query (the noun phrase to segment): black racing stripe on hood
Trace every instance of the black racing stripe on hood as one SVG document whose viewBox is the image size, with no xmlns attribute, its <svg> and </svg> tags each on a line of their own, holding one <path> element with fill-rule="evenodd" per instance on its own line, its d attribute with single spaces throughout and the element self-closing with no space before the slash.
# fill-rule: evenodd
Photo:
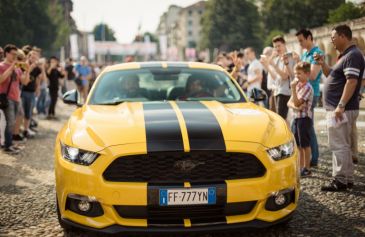
<svg viewBox="0 0 365 237">
<path fill-rule="evenodd" d="M 189 139 L 190 150 L 226 150 L 225 142 L 221 128 L 214 114 L 203 104 L 199 102 L 176 102 L 183 115 L 185 121 Z"/>
<path fill-rule="evenodd" d="M 160 102 L 156 103 L 143 103 L 144 116 L 146 133 L 147 152 L 172 151 L 184 151 L 183 140 L 179 123 L 176 113 L 170 103 L 166 102 Z"/>
</svg>

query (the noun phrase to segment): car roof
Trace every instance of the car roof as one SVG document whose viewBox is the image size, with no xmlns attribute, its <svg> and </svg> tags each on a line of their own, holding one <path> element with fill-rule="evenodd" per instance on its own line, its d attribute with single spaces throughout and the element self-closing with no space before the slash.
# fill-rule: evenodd
<svg viewBox="0 0 365 237">
<path fill-rule="evenodd" d="M 110 66 L 106 67 L 104 70 L 104 72 L 133 69 L 152 68 L 188 68 L 201 69 L 214 70 L 223 71 L 225 70 L 221 67 L 217 65 L 205 63 L 197 62 L 171 62 L 161 61 L 158 61 L 154 62 L 139 62 L 123 63 Z"/>
</svg>

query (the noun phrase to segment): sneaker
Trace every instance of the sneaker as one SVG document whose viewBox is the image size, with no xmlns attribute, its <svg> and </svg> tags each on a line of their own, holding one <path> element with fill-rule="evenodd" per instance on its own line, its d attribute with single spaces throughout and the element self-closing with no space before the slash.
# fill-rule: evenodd
<svg viewBox="0 0 365 237">
<path fill-rule="evenodd" d="M 14 134 L 13 137 L 13 141 L 24 142 L 26 141 L 26 138 L 20 134 Z"/>
<path fill-rule="evenodd" d="M 318 163 L 312 163 L 311 161 L 310 166 L 311 167 L 315 168 L 318 167 Z"/>
<path fill-rule="evenodd" d="M 21 151 L 19 149 L 13 146 L 11 146 L 7 148 L 4 148 L 4 151 L 9 154 L 17 154 Z"/>
<path fill-rule="evenodd" d="M 334 180 L 329 184 L 321 187 L 321 191 L 336 192 L 346 191 L 348 186 L 348 185 L 342 183 L 336 180 Z"/>
<path fill-rule="evenodd" d="M 354 185 L 354 183 L 352 182 L 348 182 L 347 184 L 347 188 L 352 189 L 353 189 Z"/>
<path fill-rule="evenodd" d="M 309 169 L 305 168 L 304 167 L 301 171 L 301 177 L 303 177 L 310 176 L 312 173 Z"/>
<path fill-rule="evenodd" d="M 35 135 L 35 133 L 30 131 L 29 128 L 28 130 L 26 130 L 23 132 L 23 136 L 27 138 L 33 138 Z"/>
<path fill-rule="evenodd" d="M 27 131 L 30 136 L 35 136 L 36 134 L 36 132 L 34 130 L 30 129 L 27 130 Z"/>
<path fill-rule="evenodd" d="M 38 126 L 38 122 L 32 118 L 30 121 L 30 126 L 29 124 L 30 128 L 34 128 Z"/>
</svg>

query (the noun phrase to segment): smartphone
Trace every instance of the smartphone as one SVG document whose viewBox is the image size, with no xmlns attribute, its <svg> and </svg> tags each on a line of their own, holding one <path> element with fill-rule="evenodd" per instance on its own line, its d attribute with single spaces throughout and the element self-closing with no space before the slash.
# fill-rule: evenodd
<svg viewBox="0 0 365 237">
<path fill-rule="evenodd" d="M 293 57 L 293 53 L 292 52 L 288 52 L 284 54 L 285 56 L 289 57 Z"/>
</svg>

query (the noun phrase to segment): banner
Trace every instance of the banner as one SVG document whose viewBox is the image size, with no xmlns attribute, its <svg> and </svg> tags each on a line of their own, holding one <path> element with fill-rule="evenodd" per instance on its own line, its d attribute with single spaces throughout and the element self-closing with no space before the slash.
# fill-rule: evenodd
<svg viewBox="0 0 365 237">
<path fill-rule="evenodd" d="M 71 34 L 70 37 L 70 52 L 71 50 L 70 54 L 71 56 L 74 60 L 78 60 L 79 58 L 79 53 L 78 42 L 78 38 L 77 34 Z"/>
<path fill-rule="evenodd" d="M 94 61 L 95 59 L 95 38 L 93 34 L 89 34 L 88 37 L 88 58 L 90 61 Z"/>
</svg>

